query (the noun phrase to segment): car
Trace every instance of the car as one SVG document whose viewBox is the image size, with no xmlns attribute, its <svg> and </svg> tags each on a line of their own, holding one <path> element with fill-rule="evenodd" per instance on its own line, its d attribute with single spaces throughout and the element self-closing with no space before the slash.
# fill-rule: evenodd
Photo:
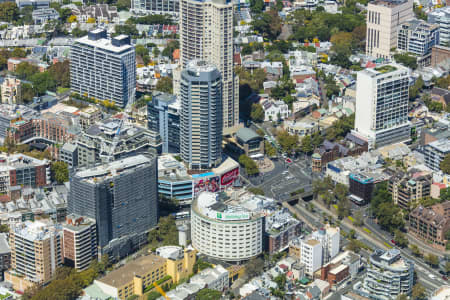
<svg viewBox="0 0 450 300">
<path fill-rule="evenodd" d="M 436 277 L 436 276 L 432 274 L 427 275 L 430 277 L 428 278 L 435 279 Z"/>
<path fill-rule="evenodd" d="M 395 239 L 394 241 L 392 238 L 391 243 L 395 245 L 396 245 Z"/>
<path fill-rule="evenodd" d="M 442 279 L 445 281 L 449 280 L 448 279 L 445 275 L 441 277 L 443 278 Z"/>
</svg>

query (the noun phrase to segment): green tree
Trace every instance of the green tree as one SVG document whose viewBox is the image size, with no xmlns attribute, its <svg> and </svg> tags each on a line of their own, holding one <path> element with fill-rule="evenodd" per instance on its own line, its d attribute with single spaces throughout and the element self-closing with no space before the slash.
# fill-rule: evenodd
<svg viewBox="0 0 450 300">
<path fill-rule="evenodd" d="M 423 300 L 427 299 L 427 296 L 425 288 L 419 283 L 416 283 L 413 287 L 411 297 L 415 300 Z"/>
<path fill-rule="evenodd" d="M 278 276 L 274 278 L 274 282 L 277 283 L 278 287 L 278 289 L 283 290 L 285 289 L 286 280 L 286 276 L 285 274 L 282 274 L 278 275 Z"/>
<path fill-rule="evenodd" d="M 338 183 L 334 188 L 334 193 L 336 197 L 339 201 L 345 200 L 348 193 L 348 188 L 346 185 Z"/>
<path fill-rule="evenodd" d="M 6 68 L 7 66 L 7 60 L 11 57 L 11 53 L 6 49 L 2 48 L 4 49 L 0 49 L 0 71 Z"/>
<path fill-rule="evenodd" d="M 162 296 L 159 292 L 155 291 L 153 291 L 148 294 L 147 295 L 147 300 L 156 300 Z"/>
<path fill-rule="evenodd" d="M 59 184 L 69 181 L 69 176 L 68 165 L 64 162 L 58 161 L 51 163 L 51 169 L 50 167 L 52 180 L 57 182 Z"/>
<path fill-rule="evenodd" d="M 447 154 L 443 160 L 442 160 L 440 164 L 440 168 L 444 173 L 449 174 L 450 174 L 450 154 Z"/>
<path fill-rule="evenodd" d="M 265 117 L 265 113 L 263 108 L 261 104 L 257 103 L 253 103 L 251 107 L 250 118 L 255 122 L 259 122 L 257 123 L 263 122 Z"/>
<path fill-rule="evenodd" d="M 268 38 L 272 40 L 276 39 L 281 32 L 282 22 L 280 17 L 275 9 L 272 9 L 267 12 L 262 13 L 254 18 L 252 22 L 253 29 L 257 31 L 263 35 L 263 36 Z"/>
<path fill-rule="evenodd" d="M 28 83 L 23 83 L 21 84 L 22 100 L 25 102 L 31 102 L 36 95 L 32 85 Z"/>
<path fill-rule="evenodd" d="M 66 88 L 70 87 L 70 60 L 66 60 L 62 62 L 57 62 L 53 64 L 48 68 L 48 72 L 52 79 L 55 81 L 56 85 L 61 87 Z"/>
<path fill-rule="evenodd" d="M 450 273 L 450 262 L 446 262 L 445 267 L 445 273 L 448 274 Z"/>
<path fill-rule="evenodd" d="M 124 25 L 115 25 L 115 32 L 113 36 L 117 36 L 123 34 L 127 35 L 133 38 L 137 38 L 139 35 L 139 33 L 137 29 L 136 30 L 136 25 L 132 24 L 126 24 Z"/>
<path fill-rule="evenodd" d="M 174 50 L 178 49 L 180 48 L 179 41 L 177 40 L 173 40 L 169 42 L 168 42 L 167 46 L 163 49 L 162 54 L 164 56 L 169 57 L 172 61 L 173 59 L 173 54 Z"/>
<path fill-rule="evenodd" d="M 264 9 L 264 4 L 263 0 L 250 0 L 250 6 L 252 13 L 257 14 L 262 13 Z"/>
<path fill-rule="evenodd" d="M 239 163 L 244 167 L 246 171 L 249 176 L 253 176 L 259 173 L 259 170 L 255 162 L 249 157 L 246 155 L 244 154 L 239 157 Z"/>
<path fill-rule="evenodd" d="M 131 8 L 131 0 L 118 0 L 116 3 L 117 8 L 119 11 L 128 10 Z"/>
<path fill-rule="evenodd" d="M 332 203 L 333 203 L 333 199 L 334 199 L 333 195 L 327 190 L 328 191 L 324 191 L 322 195 L 321 196 L 321 197 L 323 201 L 329 209 Z"/>
<path fill-rule="evenodd" d="M 15 21 L 17 21 L 19 15 L 19 11 L 17 6 L 15 2 L 8 2 L 10 1 L 6 2 L 0 3 L 0 21 L 5 22 L 11 23 Z"/>
<path fill-rule="evenodd" d="M 396 245 L 402 248 L 403 248 L 407 247 L 409 242 L 405 234 L 399 230 L 395 230 L 394 235 L 394 239 L 396 243 Z"/>
<path fill-rule="evenodd" d="M 20 62 L 16 69 L 16 73 L 19 78 L 22 79 L 30 80 L 31 76 L 32 76 L 40 71 L 39 70 L 38 67 L 27 62 Z"/>
<path fill-rule="evenodd" d="M 353 219 L 354 217 L 354 222 L 353 222 L 355 226 L 360 226 L 364 225 L 364 219 L 363 214 L 361 210 L 359 210 L 354 214 Z"/>
<path fill-rule="evenodd" d="M 423 254 L 422 253 L 418 246 L 414 244 L 410 244 L 410 248 L 413 255 L 417 257 L 422 257 Z"/>
<path fill-rule="evenodd" d="M 14 48 L 14 49 L 11 53 L 11 57 L 25 58 L 27 55 L 26 50 L 22 48 Z"/>
<path fill-rule="evenodd" d="M 47 72 L 43 72 L 41 73 L 35 73 L 35 74 L 31 76 L 30 81 L 32 82 L 34 91 L 38 94 L 41 95 L 45 94 L 47 90 L 54 91 L 55 91 L 56 87 L 56 83 L 52 76 Z"/>
<path fill-rule="evenodd" d="M 198 273 L 198 272 L 208 268 L 212 268 L 214 266 L 208 262 L 203 260 L 203 259 L 200 258 L 196 260 L 193 267 L 193 271 L 195 274 Z"/>
<path fill-rule="evenodd" d="M 408 300 L 408 296 L 405 294 L 399 294 L 396 298 L 396 300 Z"/>
<path fill-rule="evenodd" d="M 417 61 L 416 57 L 407 53 L 404 53 L 400 54 L 395 54 L 394 57 L 395 61 L 398 63 L 405 65 L 405 66 L 414 70 L 417 68 Z"/>
<path fill-rule="evenodd" d="M 305 135 L 307 136 L 303 137 L 300 144 L 301 144 L 300 148 L 303 153 L 309 154 L 313 152 L 313 147 L 311 137 L 310 135 Z"/>
<path fill-rule="evenodd" d="M 276 149 L 274 148 L 270 142 L 266 140 L 264 143 L 265 154 L 270 157 L 275 157 L 277 153 Z"/>
<path fill-rule="evenodd" d="M 150 61 L 149 51 L 146 46 L 142 45 L 136 45 L 135 52 L 136 50 L 136 55 L 140 56 L 143 60 L 145 65 L 147 65 Z M 155 47 L 156 49 L 158 48 L 156 47 Z"/>
<path fill-rule="evenodd" d="M 9 231 L 9 226 L 5 224 L 1 224 L 3 225 L 0 225 L 0 232 L 3 233 L 8 233 Z"/>
<path fill-rule="evenodd" d="M 430 253 L 426 256 L 425 257 L 425 262 L 431 266 L 431 267 L 436 268 L 439 264 L 439 258 L 435 255 L 431 253 Z"/>
<path fill-rule="evenodd" d="M 350 241 L 347 246 L 346 249 L 353 252 L 358 253 L 360 252 L 361 248 L 361 246 L 356 239 L 350 239 Z"/>
<path fill-rule="evenodd" d="M 148 237 L 149 247 L 157 247 L 169 245 L 174 245 L 178 244 L 178 233 L 174 218 L 171 215 L 166 217 L 160 217 L 157 228 L 150 231 Z"/>
<path fill-rule="evenodd" d="M 261 274 L 264 268 L 264 261 L 260 258 L 254 258 L 250 260 L 249 260 L 245 266 L 245 272 L 248 278 L 252 278 L 257 276 Z"/>
<path fill-rule="evenodd" d="M 163 77 L 159 79 L 156 85 L 155 90 L 171 94 L 173 91 L 173 87 L 172 78 L 170 77 Z"/>
<path fill-rule="evenodd" d="M 338 216 L 341 220 L 342 219 L 349 216 L 350 214 L 350 203 L 348 199 L 346 197 L 338 202 L 337 207 Z"/>
<path fill-rule="evenodd" d="M 219 291 L 206 288 L 204 288 L 197 293 L 196 298 L 198 300 L 220 300 L 222 296 L 222 293 Z"/>
<path fill-rule="evenodd" d="M 277 135 L 277 140 L 281 147 L 283 152 L 290 152 L 292 151 L 297 147 L 298 137 L 297 135 L 291 135 L 285 130 L 278 130 Z"/>
</svg>

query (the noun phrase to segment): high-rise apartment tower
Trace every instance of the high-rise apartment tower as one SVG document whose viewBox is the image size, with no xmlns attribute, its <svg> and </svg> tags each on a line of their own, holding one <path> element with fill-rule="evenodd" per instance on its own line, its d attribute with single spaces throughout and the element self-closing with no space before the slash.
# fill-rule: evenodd
<svg viewBox="0 0 450 300">
<path fill-rule="evenodd" d="M 180 92 L 181 104 L 180 127 L 180 148 L 181 157 L 189 166 L 190 169 L 209 169 L 217 165 L 221 162 L 222 130 L 222 85 L 220 73 L 216 67 L 204 61 L 193 60 L 189 62 L 185 70 L 181 72 Z"/>
<path fill-rule="evenodd" d="M 223 128 L 226 130 L 235 126 L 239 123 L 239 82 L 238 77 L 234 75 L 233 64 L 233 5 L 232 1 L 218 0 L 207 1 L 185 0 L 180 0 L 180 33 L 181 65 L 184 69 L 190 60 L 196 59 L 208 61 L 216 66 L 221 73 L 223 85 Z"/>
<path fill-rule="evenodd" d="M 88 35 L 76 40 L 72 46 L 70 52 L 70 66 L 71 88 L 72 92 L 86 97 L 93 98 L 103 101 L 104 100 L 113 101 L 118 107 L 125 107 L 128 102 L 133 102 L 135 98 L 136 77 L 135 49 L 130 43 L 130 38 L 125 35 L 120 35 L 111 39 L 107 38 L 106 30 L 102 29 L 96 29 L 88 33 Z"/>
</svg>

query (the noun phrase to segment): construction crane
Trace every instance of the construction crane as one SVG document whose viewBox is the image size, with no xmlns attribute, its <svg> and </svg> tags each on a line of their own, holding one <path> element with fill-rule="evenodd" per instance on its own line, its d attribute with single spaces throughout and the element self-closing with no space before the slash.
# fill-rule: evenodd
<svg viewBox="0 0 450 300">
<path fill-rule="evenodd" d="M 100 156 L 103 157 L 105 162 L 110 162 L 113 160 L 115 148 L 116 148 L 120 138 L 120 133 L 122 128 L 124 124 L 128 119 L 128 114 L 131 110 L 131 103 L 128 103 L 124 110 L 120 119 L 118 128 L 114 134 L 110 147 L 103 141 L 102 140 Z M 102 154 L 105 153 L 107 154 Z"/>
<path fill-rule="evenodd" d="M 153 284 L 156 289 L 166 300 L 170 300 L 170 299 L 166 294 L 162 288 L 156 283 L 158 282 L 154 282 Z"/>
</svg>

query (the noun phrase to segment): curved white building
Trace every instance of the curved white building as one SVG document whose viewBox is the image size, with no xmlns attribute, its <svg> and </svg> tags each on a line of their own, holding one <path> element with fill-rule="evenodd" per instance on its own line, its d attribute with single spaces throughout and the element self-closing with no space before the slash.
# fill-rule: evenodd
<svg viewBox="0 0 450 300">
<path fill-rule="evenodd" d="M 263 250 L 264 215 L 252 212 L 244 208 L 237 206 L 228 205 L 218 200 L 218 195 L 210 192 L 203 192 L 192 202 L 191 209 L 191 236 L 193 246 L 201 253 L 214 258 L 225 261 L 238 261 L 247 260 L 260 254 Z"/>
</svg>

